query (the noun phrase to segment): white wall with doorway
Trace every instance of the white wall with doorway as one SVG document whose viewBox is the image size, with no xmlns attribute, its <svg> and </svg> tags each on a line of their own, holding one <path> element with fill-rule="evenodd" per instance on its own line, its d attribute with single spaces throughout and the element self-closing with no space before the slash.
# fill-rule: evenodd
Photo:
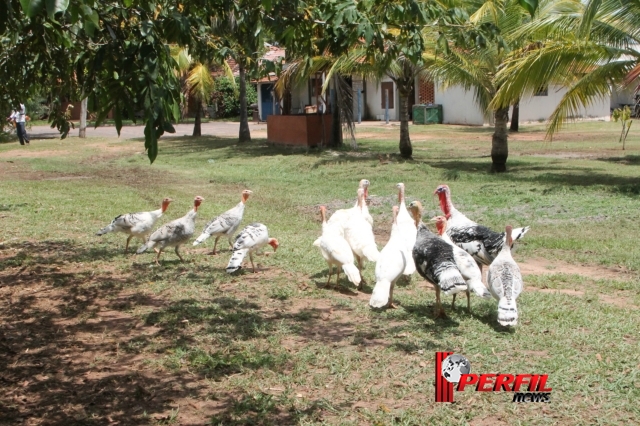
<svg viewBox="0 0 640 426">
<path fill-rule="evenodd" d="M 384 89 L 389 90 L 389 120 L 399 120 L 398 95 L 395 83 L 390 78 L 386 77 L 379 82 L 367 80 L 365 86 L 365 90 L 366 110 L 369 116 L 368 119 L 380 120 L 384 120 L 385 118 Z"/>
</svg>

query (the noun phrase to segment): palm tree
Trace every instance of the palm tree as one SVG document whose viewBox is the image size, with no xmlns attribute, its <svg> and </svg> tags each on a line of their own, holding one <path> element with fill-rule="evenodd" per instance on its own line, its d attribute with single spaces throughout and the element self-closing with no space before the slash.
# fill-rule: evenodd
<svg viewBox="0 0 640 426">
<path fill-rule="evenodd" d="M 519 28 L 513 36 L 522 36 L 526 34 L 540 42 L 524 45 L 510 54 L 497 76 L 500 86 L 492 103 L 495 108 L 510 104 L 523 93 L 529 94 L 550 84 L 561 84 L 569 89 L 550 117 L 547 132 L 549 139 L 567 122 L 580 113 L 580 109 L 610 94 L 611 86 L 626 86 L 637 83 L 640 76 L 640 1 L 602 0 L 563 0 L 555 2 L 549 1 L 542 4 L 535 19 Z"/>
<path fill-rule="evenodd" d="M 518 46 L 521 40 L 512 35 L 527 19 L 527 12 L 521 5 L 521 0 L 489 0 L 484 2 L 467 2 L 468 11 L 472 14 L 469 19 L 478 28 L 489 25 L 499 30 L 501 37 L 487 42 L 483 39 L 471 46 L 462 43 L 442 45 L 434 35 L 427 38 L 430 42 L 424 57 L 424 61 L 432 78 L 443 87 L 458 85 L 468 90 L 473 90 L 475 102 L 481 110 L 493 115 L 494 125 L 491 153 L 493 172 L 505 172 L 508 155 L 508 137 L 507 124 L 509 120 L 509 106 L 517 103 L 517 97 L 506 103 L 496 105 L 492 102 L 501 85 L 497 76 L 514 46 Z"/>
<path fill-rule="evenodd" d="M 181 105 L 181 119 L 185 119 L 188 115 L 189 101 L 192 97 L 198 105 L 196 113 L 193 136 L 201 136 L 201 116 L 204 103 L 211 98 L 214 91 L 214 82 L 212 77 L 210 68 L 207 64 L 197 61 L 191 56 L 186 48 L 171 47 L 172 55 L 176 63 L 176 72 L 180 80 L 183 101 Z M 236 83 L 231 69 L 227 61 L 223 61 L 223 69 L 234 85 Z"/>
</svg>

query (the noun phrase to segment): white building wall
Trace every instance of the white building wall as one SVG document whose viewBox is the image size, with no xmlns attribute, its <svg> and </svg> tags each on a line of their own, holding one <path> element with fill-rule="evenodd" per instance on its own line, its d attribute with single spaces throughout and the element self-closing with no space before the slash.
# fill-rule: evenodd
<svg viewBox="0 0 640 426">
<path fill-rule="evenodd" d="M 382 105 L 382 99 L 384 95 L 382 92 L 380 83 L 385 82 L 391 82 L 391 78 L 385 77 L 379 82 L 368 80 L 366 82 L 366 110 L 368 113 L 370 118 L 378 120 L 384 120 L 385 109 Z M 398 105 L 399 101 L 398 97 L 397 88 L 394 82 L 393 93 L 388 94 L 394 97 L 394 108 L 389 108 L 389 120 L 399 120 L 399 110 Z"/>
<path fill-rule="evenodd" d="M 461 86 L 455 85 L 444 89 L 440 86 L 436 85 L 435 90 L 435 104 L 441 104 L 443 111 L 443 124 L 450 124 L 475 125 L 483 125 L 485 122 L 485 116 L 475 103 L 473 91 L 467 91 Z"/>
<path fill-rule="evenodd" d="M 616 90 L 615 88 L 612 90 L 610 106 L 612 108 L 618 108 L 622 105 L 627 105 L 635 103 L 635 93 L 634 95 L 635 86 L 633 86 L 622 90 Z"/>
<path fill-rule="evenodd" d="M 292 105 L 291 114 L 299 114 L 304 113 L 304 107 L 309 105 L 309 84 L 307 80 L 294 86 L 292 90 Z"/>
<path fill-rule="evenodd" d="M 542 122 L 547 120 L 558 105 L 563 97 L 567 92 L 566 88 L 562 86 L 549 86 L 546 96 L 531 96 L 520 101 L 519 122 L 531 122 L 538 121 Z M 581 108 L 577 118 L 599 118 L 608 120 L 610 116 L 610 107 L 611 101 L 609 95 L 603 99 L 596 100 L 594 103 L 586 108 Z"/>
</svg>

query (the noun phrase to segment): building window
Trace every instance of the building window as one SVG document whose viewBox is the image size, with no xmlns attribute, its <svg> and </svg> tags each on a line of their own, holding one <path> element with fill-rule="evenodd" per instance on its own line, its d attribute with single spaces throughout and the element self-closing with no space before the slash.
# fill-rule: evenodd
<svg viewBox="0 0 640 426">
<path fill-rule="evenodd" d="M 534 94 L 534 96 L 548 96 L 548 86 L 543 86 L 545 87 L 540 87 Z"/>
<path fill-rule="evenodd" d="M 389 109 L 393 109 L 394 107 L 394 90 L 393 82 L 384 82 L 380 84 L 381 90 L 381 109 L 385 109 L 386 106 L 385 97 L 386 90 L 388 90 L 389 98 Z"/>
</svg>

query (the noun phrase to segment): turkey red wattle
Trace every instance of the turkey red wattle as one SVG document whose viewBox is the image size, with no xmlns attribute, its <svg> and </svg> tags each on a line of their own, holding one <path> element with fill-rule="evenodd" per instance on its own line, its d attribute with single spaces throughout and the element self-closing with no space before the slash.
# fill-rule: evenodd
<svg viewBox="0 0 640 426">
<path fill-rule="evenodd" d="M 203 197 L 197 196 L 194 200 L 194 211 L 197 212 L 198 208 L 201 204 L 204 199 Z"/>
<path fill-rule="evenodd" d="M 162 213 L 165 213 L 169 205 L 173 200 L 169 198 L 164 198 L 162 202 L 162 206 L 161 209 Z"/>
<path fill-rule="evenodd" d="M 451 208 L 450 201 L 448 195 L 448 189 L 444 185 L 435 190 L 439 198 L 440 207 L 446 218 L 450 220 L 451 214 Z"/>
</svg>

